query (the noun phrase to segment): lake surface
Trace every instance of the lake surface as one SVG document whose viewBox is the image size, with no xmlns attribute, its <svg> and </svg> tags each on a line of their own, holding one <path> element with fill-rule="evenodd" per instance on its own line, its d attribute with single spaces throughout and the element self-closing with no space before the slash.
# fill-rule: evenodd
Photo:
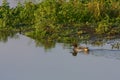
<svg viewBox="0 0 120 80">
<path fill-rule="evenodd" d="M 119 67 L 120 69 L 120 51 L 118 50 L 113 50 L 107 45 L 98 47 L 90 45 L 86 45 L 90 48 L 91 51 L 87 54 L 81 53 L 83 52 L 77 54 L 77 56 L 73 56 L 71 53 L 72 49 L 72 47 L 68 47 L 66 46 L 62 43 L 56 43 L 55 47 L 51 48 L 53 49 L 45 50 L 43 46 L 39 47 L 36 47 L 35 41 L 23 35 L 16 34 L 11 38 L 12 37 L 8 37 L 8 39 L 6 42 L 2 41 L 0 43 L 0 80 L 81 80 L 116 80 L 120 79 L 120 75 L 119 77 L 120 72 Z M 81 44 L 84 45 L 86 44 Z"/>
<path fill-rule="evenodd" d="M 15 7 L 16 6 L 18 2 L 24 3 L 26 1 L 30 1 L 36 3 L 42 0 L 7 0 L 9 3 L 10 7 Z M 2 4 L 2 0 L 0 0 L 0 6 Z"/>
<path fill-rule="evenodd" d="M 72 54 L 73 50 L 73 47 L 68 44 L 60 43 L 56 43 L 51 49 L 47 49 L 43 46 L 45 45 L 38 46 L 34 40 L 27 37 L 23 35 L 17 34 L 10 34 L 0 33 L 0 80 L 116 80 L 120 79 L 120 75 L 119 77 L 120 71 L 120 49 L 115 48 L 113 49 L 112 50 L 111 44 L 114 42 L 120 42 L 120 39 L 117 39 L 113 41 L 111 40 L 106 42 L 102 45 L 98 46 L 90 44 L 83 44 L 83 43 L 80 45 L 87 46 L 91 49 L 90 50 L 89 53 L 87 53 L 81 52 L 76 54 Z M 8 0 L 9 3 L 10 1 L 10 6 L 12 7 L 16 6 L 17 0 Z M 1 5 L 2 0 L 0 2 Z M 22 1 L 23 0 L 18 0 L 20 1 Z"/>
</svg>

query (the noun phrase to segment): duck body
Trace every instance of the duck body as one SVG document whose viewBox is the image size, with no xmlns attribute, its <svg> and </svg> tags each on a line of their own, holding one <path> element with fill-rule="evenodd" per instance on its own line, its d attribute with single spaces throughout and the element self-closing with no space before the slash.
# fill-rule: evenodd
<svg viewBox="0 0 120 80">
<path fill-rule="evenodd" d="M 79 46 L 79 48 L 77 44 L 74 44 L 76 45 L 72 45 L 74 46 L 73 51 L 76 52 L 82 52 L 80 51 L 84 52 L 88 52 L 89 51 L 88 47 Z"/>
<path fill-rule="evenodd" d="M 73 50 L 77 52 L 82 52 L 80 51 L 88 52 L 89 51 L 88 47 L 84 47 L 80 46 L 81 47 L 74 47 Z"/>
</svg>

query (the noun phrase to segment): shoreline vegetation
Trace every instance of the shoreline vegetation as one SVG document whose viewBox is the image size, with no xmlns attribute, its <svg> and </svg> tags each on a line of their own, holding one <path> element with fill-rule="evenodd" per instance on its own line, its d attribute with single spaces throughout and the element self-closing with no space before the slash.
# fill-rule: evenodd
<svg viewBox="0 0 120 80">
<path fill-rule="evenodd" d="M 0 7 L 0 31 L 5 30 L 10 30 L 21 33 L 32 38 L 36 40 L 36 42 L 43 42 L 44 44 L 45 40 L 46 40 L 50 42 L 78 42 L 82 41 L 95 39 L 99 37 L 101 37 L 105 39 L 109 39 L 117 37 L 120 37 L 120 1 L 118 0 L 42 0 L 42 1 L 38 3 L 26 2 L 23 4 L 22 4 L 19 2 L 16 7 L 12 8 L 10 8 L 9 3 L 8 4 L 7 0 L 3 0 L 3 2 L 1 6 Z"/>
</svg>

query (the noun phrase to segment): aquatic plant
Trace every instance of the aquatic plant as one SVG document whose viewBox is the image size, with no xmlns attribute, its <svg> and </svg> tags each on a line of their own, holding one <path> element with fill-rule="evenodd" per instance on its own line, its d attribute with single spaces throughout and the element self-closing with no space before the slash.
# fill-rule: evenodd
<svg viewBox="0 0 120 80">
<path fill-rule="evenodd" d="M 74 42 L 79 42 L 79 41 L 91 39 L 93 37 L 103 35 L 104 37 L 108 37 L 118 35 L 120 34 L 120 2 L 117 0 L 71 0 L 42 0 L 42 1 L 38 3 L 26 2 L 24 4 L 18 3 L 17 7 L 11 8 L 8 3 L 7 0 L 3 0 L 3 2 L 1 6 L 0 7 L 0 28 L 3 29 L 9 28 L 12 29 L 16 29 L 16 31 L 24 33 L 28 36 L 38 41 L 40 41 L 40 39 L 44 39 L 49 41 L 62 42 L 67 42 L 65 43 Z"/>
</svg>

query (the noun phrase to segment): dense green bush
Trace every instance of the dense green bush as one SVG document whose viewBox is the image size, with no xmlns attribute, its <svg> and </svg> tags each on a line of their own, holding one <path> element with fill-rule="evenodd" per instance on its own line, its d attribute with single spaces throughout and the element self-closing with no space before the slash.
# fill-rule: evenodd
<svg viewBox="0 0 120 80">
<path fill-rule="evenodd" d="M 15 8 L 11 8 L 6 0 L 3 0 L 3 2 L 1 6 L 0 7 L 0 27 L 1 29 L 8 28 L 22 28 L 22 30 L 29 28 L 27 27 L 34 29 L 32 32 L 30 32 L 26 34 L 34 38 L 42 38 L 46 39 L 50 41 L 78 41 L 82 39 L 87 39 L 91 37 L 91 35 L 104 35 L 108 36 L 113 35 L 118 35 L 120 32 L 120 2 L 117 0 L 42 0 L 42 1 L 38 3 L 26 2 L 23 4 L 18 3 L 18 4 Z"/>
</svg>

